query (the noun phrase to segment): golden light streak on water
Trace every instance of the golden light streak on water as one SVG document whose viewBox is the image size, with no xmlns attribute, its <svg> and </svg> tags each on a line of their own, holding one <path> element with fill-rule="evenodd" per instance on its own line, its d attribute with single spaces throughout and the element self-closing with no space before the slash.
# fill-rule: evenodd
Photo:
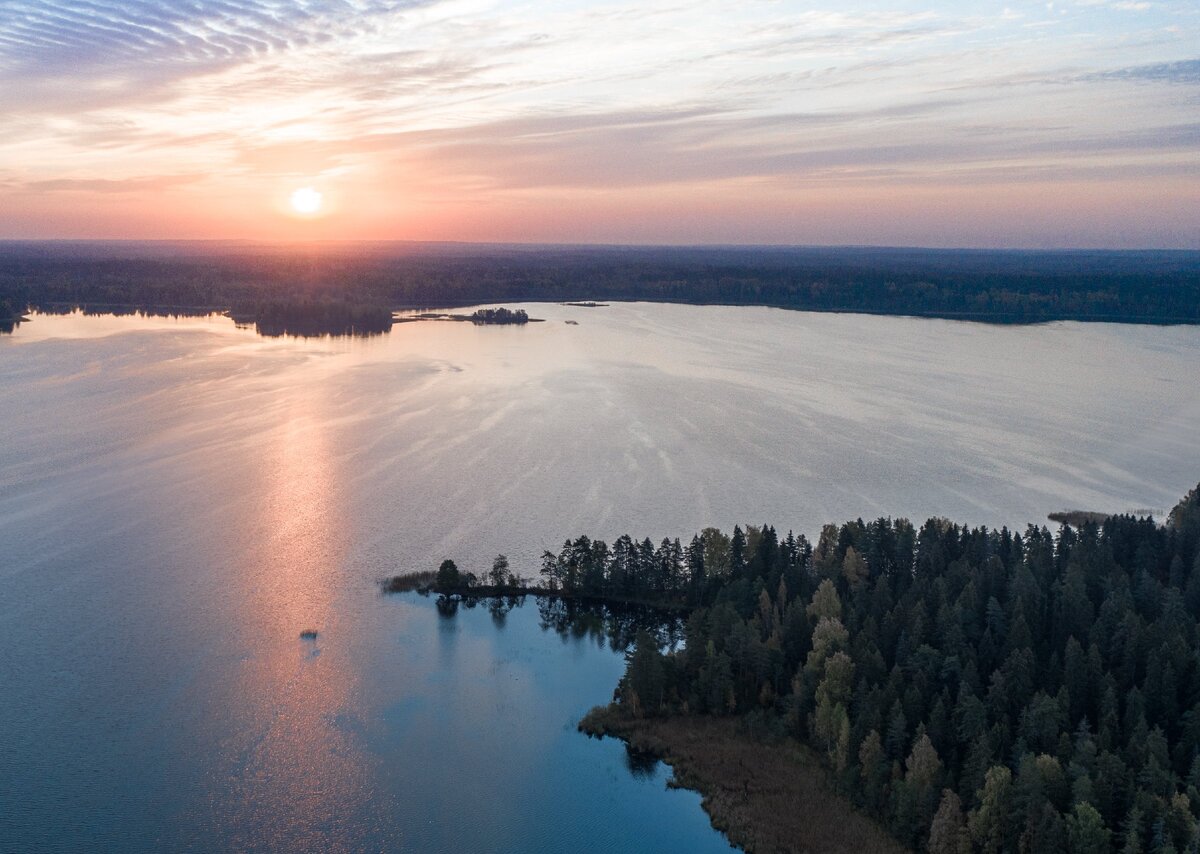
<svg viewBox="0 0 1200 854">
<path fill-rule="evenodd" d="M 277 423 L 259 465 L 246 477 L 260 480 L 263 498 L 257 523 L 263 548 L 249 558 L 239 596 L 229 599 L 238 612 L 229 622 L 253 635 L 248 645 L 260 650 L 243 668 L 242 677 L 232 699 L 253 722 L 244 730 L 254 735 L 247 743 L 231 744 L 224 765 L 234 772 L 226 782 L 236 793 L 235 808 L 223 818 L 235 825 L 226 829 L 235 847 L 301 841 L 308 850 L 350 851 L 346 827 L 351 815 L 358 821 L 369 804 L 372 772 L 352 730 L 338 725 L 356 713 L 357 669 L 338 665 L 339 625 L 332 605 L 346 583 L 340 570 L 344 555 L 343 491 L 330 434 L 330 385 L 319 380 L 285 390 L 283 401 L 268 413 Z M 301 631 L 317 630 L 316 641 L 301 639 Z"/>
</svg>

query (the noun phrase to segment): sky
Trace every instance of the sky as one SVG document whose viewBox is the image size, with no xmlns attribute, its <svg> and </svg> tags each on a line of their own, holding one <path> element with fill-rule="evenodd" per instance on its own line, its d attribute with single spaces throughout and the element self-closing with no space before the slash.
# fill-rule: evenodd
<svg viewBox="0 0 1200 854">
<path fill-rule="evenodd" d="M 1200 248 L 1200 4 L 1192 0 L 1064 0 L 1036 3 L 870 3 L 818 5 L 780 0 L 661 2 L 493 2 L 482 0 L 0 0 L 0 238 L 335 240 L 345 239 L 670 244 L 821 244 L 1015 247 Z"/>
</svg>

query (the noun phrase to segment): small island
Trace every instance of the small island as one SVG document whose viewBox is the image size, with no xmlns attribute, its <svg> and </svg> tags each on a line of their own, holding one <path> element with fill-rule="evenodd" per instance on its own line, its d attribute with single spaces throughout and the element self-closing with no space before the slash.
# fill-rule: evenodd
<svg viewBox="0 0 1200 854">
<path fill-rule="evenodd" d="M 458 314 L 446 312 L 426 312 L 414 315 L 403 315 L 393 318 L 396 323 L 427 321 L 469 322 L 478 325 L 523 325 L 533 322 L 545 322 L 539 318 L 530 318 L 524 309 L 513 310 L 503 307 L 496 308 L 478 309 L 470 314 Z"/>
<path fill-rule="evenodd" d="M 531 321 L 528 315 L 522 308 L 514 311 L 503 307 L 491 309 L 478 309 L 469 316 L 470 322 L 481 325 L 523 325 Z"/>
<path fill-rule="evenodd" d="M 1047 518 L 1051 521 L 1079 528 L 1087 524 L 1102 524 L 1111 514 L 1092 511 L 1072 510 L 1068 511 L 1058 511 L 1049 513 Z"/>
</svg>

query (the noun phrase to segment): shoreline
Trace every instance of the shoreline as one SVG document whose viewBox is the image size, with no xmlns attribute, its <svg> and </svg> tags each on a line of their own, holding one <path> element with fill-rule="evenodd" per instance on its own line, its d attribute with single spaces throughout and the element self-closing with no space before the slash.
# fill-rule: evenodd
<svg viewBox="0 0 1200 854">
<path fill-rule="evenodd" d="M 578 723 L 578 730 L 593 738 L 615 737 L 632 751 L 652 756 L 672 767 L 672 777 L 667 786 L 698 791 L 713 827 L 724 834 L 731 844 L 751 854 L 785 854 L 792 851 L 819 854 L 854 851 L 864 854 L 901 854 L 908 851 L 881 826 L 832 789 L 827 773 L 813 751 L 792 739 L 771 743 L 755 738 L 741 730 L 741 719 L 732 717 L 682 716 L 631 718 L 612 705 L 595 707 Z"/>
<path fill-rule="evenodd" d="M 857 315 L 869 317 L 889 317 L 969 323 L 990 326 L 1036 326 L 1057 323 L 1096 323 L 1161 327 L 1199 326 L 1200 319 L 1177 315 L 1120 313 L 1090 314 L 1075 312 L 1056 312 L 1034 317 L 1008 312 L 929 310 L 890 310 L 858 305 L 821 307 L 768 301 L 728 301 L 658 296 L 654 298 L 610 298 L 593 306 L 575 302 L 560 302 L 538 294 L 507 299 L 511 304 L 553 304 L 577 307 L 610 307 L 614 305 L 640 303 L 702 307 L 761 308 L 816 314 Z M 30 300 L 28 310 L 32 313 L 59 314 L 51 309 L 69 306 L 86 314 L 130 314 L 143 313 L 153 316 L 205 316 L 211 314 L 228 315 L 231 310 L 227 305 L 195 304 L 158 304 L 150 302 L 98 302 L 94 301 Z M 363 303 L 393 312 L 393 325 L 408 322 L 436 320 L 467 320 L 469 316 L 451 313 L 454 308 L 493 304 L 494 300 L 472 300 L 457 304 L 452 300 L 445 300 L 438 308 L 412 303 Z M 545 318 L 529 318 L 527 323 L 545 322 Z M 416 310 L 430 316 L 405 315 Z"/>
<path fill-rule="evenodd" d="M 688 612 L 695 607 L 684 603 L 606 595 L 587 594 L 526 585 L 484 585 L 440 587 L 428 581 L 419 573 L 414 576 L 399 575 L 383 580 L 382 586 L 384 594 L 416 593 L 423 596 L 434 594 L 445 599 L 458 601 L 512 598 L 531 596 L 537 598 L 556 599 L 588 605 L 600 605 L 631 608 L 638 607 L 670 612 Z"/>
</svg>

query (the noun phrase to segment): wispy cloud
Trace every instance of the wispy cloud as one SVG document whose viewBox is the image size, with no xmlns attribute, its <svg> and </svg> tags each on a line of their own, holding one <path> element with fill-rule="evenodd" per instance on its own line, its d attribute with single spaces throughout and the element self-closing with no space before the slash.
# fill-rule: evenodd
<svg viewBox="0 0 1200 854">
<path fill-rule="evenodd" d="M 824 115 L 797 114 L 751 118 L 715 113 L 688 117 L 605 115 L 485 125 L 466 130 L 415 134 L 389 144 L 418 158 L 418 171 L 453 177 L 491 175 L 495 186 L 510 188 L 568 187 L 601 189 L 749 178 L 833 181 L 867 178 L 894 181 L 920 175 L 961 175 L 969 170 L 995 173 L 1002 166 L 1009 181 L 1021 177 L 1042 181 L 1051 167 L 1065 173 L 1078 165 L 1098 174 L 1097 158 L 1106 158 L 1109 174 L 1121 175 L 1129 161 L 1111 158 L 1116 155 L 1139 158 L 1171 152 L 1187 156 L 1200 149 L 1200 124 L 1190 123 L 1111 133 L 1080 134 L 1068 128 L 1052 134 L 1036 133 L 955 131 L 935 140 L 905 123 L 959 108 L 955 102 L 932 102 L 919 108 Z M 900 119 L 890 133 L 862 134 L 862 127 L 884 128 L 889 119 Z M 1183 172 L 1192 166 L 1185 160 L 1174 171 Z"/>
<path fill-rule="evenodd" d="M 1200 58 L 1182 61 L 1135 66 L 1099 72 L 1089 75 L 1086 79 L 1099 80 L 1141 81 L 1151 83 L 1167 83 L 1200 85 Z"/>
<path fill-rule="evenodd" d="M 373 30 L 378 19 L 426 4 L 420 0 L 315 0 L 288 3 L 269 0 L 183 0 L 159 3 L 152 0 L 88 0 L 67 4 L 42 0 L 9 0 L 0 7 L 5 26 L 0 32 L 0 45 L 4 45 L 7 64 L 37 70 L 49 75 L 74 75 L 123 69 L 144 72 L 152 68 L 211 67 L 356 35 Z"/>
<path fill-rule="evenodd" d="M 210 74 L 251 62 L 266 61 L 315 46 L 331 44 L 379 31 L 380 24 L 405 11 L 428 5 L 436 0 L 310 0 L 292 3 L 275 0 L 192 0 L 88 0 L 66 3 L 43 0 L 8 0 L 0 4 L 0 78 L 22 83 L 0 98 L 0 104 L 15 102 L 27 107 L 61 105 L 76 109 L 141 101 L 153 96 L 170 97 L 169 86 L 189 77 Z"/>
<path fill-rule="evenodd" d="M 140 193 L 160 191 L 196 182 L 203 177 L 198 175 L 175 175 L 171 176 L 153 176 L 118 179 L 56 179 L 22 182 L 8 182 L 8 187 L 25 192 L 43 193 L 66 192 L 77 192 L 111 194 L 118 193 Z"/>
</svg>

